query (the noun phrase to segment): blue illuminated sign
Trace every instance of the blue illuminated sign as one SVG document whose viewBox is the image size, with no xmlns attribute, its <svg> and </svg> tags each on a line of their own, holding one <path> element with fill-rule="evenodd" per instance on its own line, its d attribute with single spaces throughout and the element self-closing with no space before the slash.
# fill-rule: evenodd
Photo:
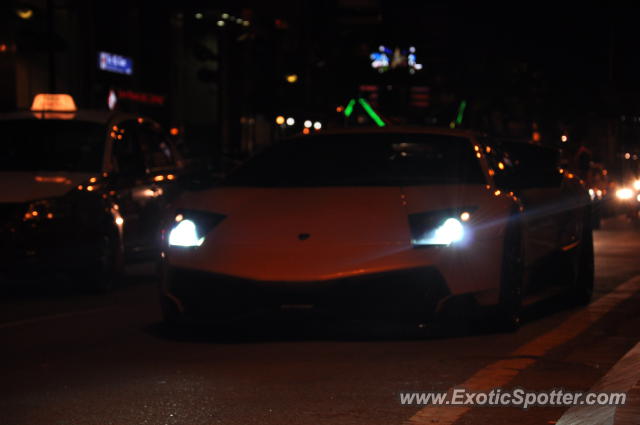
<svg viewBox="0 0 640 425">
<path fill-rule="evenodd" d="M 104 52 L 99 52 L 99 69 L 105 71 L 129 75 L 133 74 L 133 60 L 130 58 L 110 53 Z"/>
</svg>

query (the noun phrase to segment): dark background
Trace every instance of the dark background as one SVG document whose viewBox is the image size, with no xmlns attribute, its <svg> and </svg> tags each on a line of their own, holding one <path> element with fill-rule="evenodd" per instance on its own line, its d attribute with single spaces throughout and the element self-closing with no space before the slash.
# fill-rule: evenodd
<svg viewBox="0 0 640 425">
<path fill-rule="evenodd" d="M 539 138 L 541 143 L 559 146 L 571 157 L 583 145 L 591 151 L 592 159 L 619 168 L 624 162 L 624 153 L 638 154 L 638 100 L 640 68 L 637 52 L 640 41 L 636 23 L 639 9 L 630 7 L 562 6 L 528 2 L 502 6 L 473 2 L 413 2 L 370 0 L 247 2 L 216 1 L 122 1 L 32 0 L 3 2 L 0 11 L 0 110 L 27 109 L 36 92 L 65 92 L 73 95 L 80 108 L 106 108 L 109 89 L 163 96 L 161 105 L 120 98 L 117 109 L 153 116 L 167 128 L 176 128 L 184 148 L 193 156 L 217 158 L 223 154 L 244 155 L 286 133 L 301 131 L 304 119 L 320 120 L 325 127 L 344 124 L 344 116 L 335 110 L 357 96 L 365 97 L 390 122 L 449 126 L 463 100 L 468 104 L 460 127 L 481 129 L 503 137 Z M 404 68 L 381 73 L 371 68 L 369 56 L 381 44 L 406 48 L 413 45 L 423 69 L 412 75 Z M 130 76 L 99 71 L 96 57 L 101 50 L 132 58 L 135 72 Z M 414 106 L 411 92 L 415 86 L 427 91 L 427 105 Z M 279 115 L 296 118 L 295 126 L 276 126 L 274 119 Z M 299 77 L 294 85 L 285 80 L 290 73 Z M 27 20 L 18 13 L 27 9 L 33 12 Z M 561 134 L 569 135 L 569 143 L 560 143 Z"/>
</svg>

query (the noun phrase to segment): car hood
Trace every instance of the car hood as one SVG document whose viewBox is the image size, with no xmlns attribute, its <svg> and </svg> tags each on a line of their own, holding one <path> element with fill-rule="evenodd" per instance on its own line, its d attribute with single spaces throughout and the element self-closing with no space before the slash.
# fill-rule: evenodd
<svg viewBox="0 0 640 425">
<path fill-rule="evenodd" d="M 170 251 L 173 266 L 183 267 L 258 280 L 322 280 L 361 274 L 424 266 L 425 262 L 425 250 L 413 250 L 407 214 L 475 204 L 483 210 L 483 216 L 488 217 L 499 211 L 490 212 L 496 208 L 504 210 L 508 202 L 497 197 L 482 185 L 466 186 L 378 187 L 292 188 L 219 188 L 185 194 L 177 204 L 177 208 L 214 212 L 227 217 L 207 235 L 202 246 L 192 250 L 176 249 Z"/>
<path fill-rule="evenodd" d="M 85 173 L 53 172 L 0 172 L 0 203 L 21 203 L 35 200 L 62 196 L 67 193 L 78 184 L 83 183 L 93 175 Z"/>
<path fill-rule="evenodd" d="M 307 235 L 304 242 L 321 243 L 390 243 L 409 240 L 406 226 L 406 211 L 402 201 L 402 192 L 400 188 L 367 188 L 280 188 L 276 189 L 228 188 L 210 190 L 187 198 L 180 205 L 184 207 L 220 213 L 227 216 L 220 226 L 214 230 L 216 244 L 279 244 L 300 246 L 300 235 Z"/>
</svg>

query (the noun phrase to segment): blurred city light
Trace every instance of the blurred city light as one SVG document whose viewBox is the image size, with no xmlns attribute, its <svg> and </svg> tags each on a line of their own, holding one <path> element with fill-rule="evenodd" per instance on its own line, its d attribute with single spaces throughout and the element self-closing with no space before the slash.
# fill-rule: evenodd
<svg viewBox="0 0 640 425">
<path fill-rule="evenodd" d="M 48 93 L 44 94 L 40 93 L 35 96 L 30 110 L 35 112 L 40 111 L 46 111 L 69 112 L 76 111 L 77 109 L 73 97 L 67 94 L 52 94 Z"/>
<path fill-rule="evenodd" d="M 345 116 L 348 118 L 352 113 L 356 102 L 355 99 L 351 99 L 347 105 L 344 111 Z"/>
<path fill-rule="evenodd" d="M 369 104 L 367 101 L 362 98 L 359 98 L 358 101 L 363 108 L 374 122 L 380 127 L 384 127 L 386 124 L 380 117 L 373 109 Z"/>
<path fill-rule="evenodd" d="M 196 13 L 195 13 L 194 17 L 199 20 L 203 18 L 204 15 L 202 13 L 198 12 Z"/>
<path fill-rule="evenodd" d="M 565 143 L 568 141 L 568 136 L 566 134 L 562 134 L 561 136 L 561 140 L 564 144 Z"/>
<path fill-rule="evenodd" d="M 278 116 L 277 116 L 275 120 L 276 124 L 281 125 L 285 124 L 285 117 L 280 115 Z"/>
<path fill-rule="evenodd" d="M 32 8 L 20 8 L 16 10 L 16 13 L 19 18 L 24 20 L 28 20 L 32 18 L 34 13 Z"/>
<path fill-rule="evenodd" d="M 312 127 L 313 123 L 311 122 L 313 121 L 307 120 L 304 121 L 304 126 L 305 128 L 309 128 Z"/>
<path fill-rule="evenodd" d="M 632 198 L 633 196 L 633 191 L 629 188 L 621 188 L 616 191 L 616 195 L 619 199 L 623 200 L 627 200 Z"/>
<path fill-rule="evenodd" d="M 459 106 L 455 122 L 456 125 L 461 125 L 464 117 L 464 113 L 467 106 L 467 104 L 466 100 L 462 100 Z"/>
<path fill-rule="evenodd" d="M 287 82 L 291 84 L 295 84 L 298 80 L 298 75 L 296 74 L 287 74 L 285 78 Z"/>
<path fill-rule="evenodd" d="M 289 126 L 293 126 L 295 123 L 295 119 L 292 117 L 288 117 L 286 120 L 286 124 Z"/>
<path fill-rule="evenodd" d="M 319 130 L 323 127 L 322 126 L 321 122 L 317 121 L 313 123 L 313 127 L 315 130 Z"/>
</svg>

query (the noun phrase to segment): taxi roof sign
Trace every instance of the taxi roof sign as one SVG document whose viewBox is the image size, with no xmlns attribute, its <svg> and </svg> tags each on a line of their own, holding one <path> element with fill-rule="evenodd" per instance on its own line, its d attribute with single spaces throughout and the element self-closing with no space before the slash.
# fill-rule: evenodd
<svg viewBox="0 0 640 425">
<path fill-rule="evenodd" d="M 31 107 L 31 111 L 38 112 L 42 111 L 61 112 L 76 112 L 77 110 L 73 97 L 68 94 L 50 94 L 42 93 L 35 96 Z"/>
</svg>

